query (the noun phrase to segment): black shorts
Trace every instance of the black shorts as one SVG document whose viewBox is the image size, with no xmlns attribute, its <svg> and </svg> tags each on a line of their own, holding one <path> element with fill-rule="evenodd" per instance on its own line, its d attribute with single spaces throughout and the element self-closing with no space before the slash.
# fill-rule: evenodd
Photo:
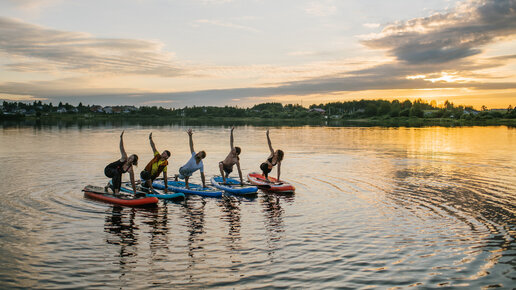
<svg viewBox="0 0 516 290">
<path fill-rule="evenodd" d="M 268 164 L 264 162 L 264 164 L 263 162 L 260 166 L 260 170 L 261 169 L 264 175 L 266 175 L 272 171 L 273 170 L 269 168 Z"/>
<path fill-rule="evenodd" d="M 117 167 L 111 166 L 107 165 L 109 166 L 106 166 L 104 172 L 106 177 L 111 178 L 118 175 L 122 175 L 122 174 Z"/>
<path fill-rule="evenodd" d="M 150 173 L 151 172 L 149 172 L 145 170 L 141 171 L 140 175 L 141 179 L 145 181 L 153 179 L 152 178 L 152 177 Z"/>
<path fill-rule="evenodd" d="M 230 167 L 226 166 L 222 161 L 218 163 L 221 164 L 222 164 L 223 170 L 228 176 L 233 170 L 233 166 L 228 166 Z"/>
</svg>

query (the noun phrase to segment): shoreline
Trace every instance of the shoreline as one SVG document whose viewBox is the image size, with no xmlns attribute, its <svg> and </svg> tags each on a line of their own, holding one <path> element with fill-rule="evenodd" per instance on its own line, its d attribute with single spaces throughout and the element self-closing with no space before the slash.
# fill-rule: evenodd
<svg viewBox="0 0 516 290">
<path fill-rule="evenodd" d="M 62 123 L 69 125 L 77 124 L 92 125 L 105 123 L 124 124 L 157 125 L 184 124 L 219 125 L 272 125 L 301 126 L 305 125 L 346 127 L 344 126 L 370 127 L 372 126 L 385 127 L 429 127 L 433 126 L 450 127 L 489 126 L 503 126 L 516 127 L 516 119 L 490 118 L 475 120 L 444 118 L 395 117 L 382 117 L 327 119 L 322 117 L 302 118 L 287 118 L 233 117 L 177 117 L 153 115 L 115 114 L 110 115 L 72 114 L 52 114 L 43 116 L 3 115 L 0 119 L 0 124 L 5 125 L 23 125 L 24 122 L 28 125 L 50 125 Z"/>
</svg>

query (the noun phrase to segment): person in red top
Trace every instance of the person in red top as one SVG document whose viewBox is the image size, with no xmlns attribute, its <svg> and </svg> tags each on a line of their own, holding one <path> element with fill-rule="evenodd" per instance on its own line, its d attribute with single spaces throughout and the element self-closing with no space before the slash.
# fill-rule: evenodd
<svg viewBox="0 0 516 290">
<path fill-rule="evenodd" d="M 151 148 L 154 154 L 154 158 L 149 162 L 145 168 L 140 174 L 141 180 L 142 178 L 143 183 L 142 185 L 152 189 L 152 183 L 162 172 L 165 186 L 164 192 L 167 193 L 167 168 L 168 162 L 167 160 L 171 155 L 170 151 L 166 150 L 160 154 L 156 148 L 154 143 L 152 139 L 152 131 L 149 136 Z"/>
</svg>

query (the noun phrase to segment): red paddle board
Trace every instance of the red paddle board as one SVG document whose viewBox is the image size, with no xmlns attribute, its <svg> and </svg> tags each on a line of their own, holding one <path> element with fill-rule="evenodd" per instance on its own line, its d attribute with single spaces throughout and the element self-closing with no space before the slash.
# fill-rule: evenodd
<svg viewBox="0 0 516 290">
<path fill-rule="evenodd" d="M 286 193 L 295 191 L 295 187 L 289 183 L 284 181 L 280 181 L 278 182 L 276 178 L 269 176 L 268 181 L 262 174 L 258 173 L 248 173 L 248 179 L 250 183 L 257 186 L 262 189 L 269 191 Z"/>
</svg>

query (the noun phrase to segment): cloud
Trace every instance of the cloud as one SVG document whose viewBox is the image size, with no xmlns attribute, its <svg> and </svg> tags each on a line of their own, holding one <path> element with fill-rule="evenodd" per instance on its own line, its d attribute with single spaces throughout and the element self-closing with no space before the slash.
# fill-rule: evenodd
<svg viewBox="0 0 516 290">
<path fill-rule="evenodd" d="M 235 0 L 201 0 L 202 3 L 209 4 L 217 4 L 217 5 L 229 3 L 233 2 Z"/>
<path fill-rule="evenodd" d="M 23 10 L 32 11 L 36 11 L 41 9 L 42 8 L 50 6 L 55 5 L 63 1 L 64 0 L 7 0 L 6 3 Z"/>
<path fill-rule="evenodd" d="M 162 51 L 162 44 L 155 42 L 133 39 L 120 39 L 98 38 L 86 33 L 62 31 L 47 28 L 8 18 L 0 17 L 0 51 L 8 56 L 12 62 L 4 66 L 10 70 L 25 72 L 50 72 L 63 70 L 72 72 L 122 74 L 134 74 L 151 75 L 165 77 L 174 77 L 184 74 L 185 70 L 178 65 L 174 65 L 171 60 L 174 54 Z"/>
<path fill-rule="evenodd" d="M 452 11 L 445 13 L 437 13 L 428 17 L 418 18 L 404 22 L 391 24 L 385 27 L 382 32 L 367 40 L 362 40 L 363 44 L 370 48 L 387 50 L 390 55 L 394 56 L 399 60 L 410 64 L 443 63 L 455 61 L 480 54 L 483 46 L 503 37 L 507 37 L 516 33 L 516 0 L 495 0 L 491 1 L 473 0 L 464 3 L 458 6 Z"/>
<path fill-rule="evenodd" d="M 218 105 L 231 104 L 237 99 L 244 101 L 251 99 L 257 101 L 275 96 L 307 96 L 317 94 L 333 94 L 341 92 L 353 92 L 377 90 L 424 89 L 456 89 L 465 88 L 475 90 L 497 90 L 516 89 L 516 82 L 498 82 L 488 83 L 481 81 L 451 82 L 444 78 L 439 80 L 438 78 L 447 74 L 436 73 L 438 66 L 434 65 L 417 71 L 426 77 L 406 78 L 414 75 L 414 68 L 408 65 L 391 63 L 363 69 L 303 80 L 279 83 L 274 85 L 258 87 L 246 87 L 226 89 L 213 89 L 194 91 L 155 93 L 142 90 L 126 89 L 122 88 L 98 89 L 81 86 L 82 80 L 70 80 L 30 83 L 14 83 L 0 84 L 0 93 L 20 93 L 37 96 L 47 96 L 51 99 L 73 102 L 113 104 L 162 104 L 166 106 L 172 103 L 178 107 L 186 105 Z M 70 89 L 62 89 L 64 83 Z"/>
<path fill-rule="evenodd" d="M 367 28 L 376 28 L 380 27 L 380 24 L 378 23 L 364 23 L 363 26 Z"/>
<path fill-rule="evenodd" d="M 16 82 L 8 82 L 0 83 L 0 93 L 3 94 L 24 95 L 28 95 L 40 97 L 48 96 L 49 97 L 76 96 L 109 95 L 124 95 L 126 96 L 141 93 L 141 91 L 130 88 L 102 88 L 94 87 L 91 81 L 85 78 L 65 78 L 56 80 L 46 81 Z"/>
<path fill-rule="evenodd" d="M 316 52 L 312 51 L 295 51 L 287 53 L 287 55 L 292 56 L 311 56 L 316 54 Z"/>
<path fill-rule="evenodd" d="M 163 105 L 169 104 L 177 102 L 173 100 L 151 100 L 149 101 L 143 102 L 144 105 L 149 105 L 153 106 L 158 105 Z"/>
<path fill-rule="evenodd" d="M 200 20 L 195 21 L 194 26 L 196 27 L 200 25 L 200 24 L 204 24 L 221 27 L 234 29 L 243 30 L 256 33 L 260 32 L 261 31 L 257 29 L 252 27 L 241 25 L 226 21 L 216 20 L 202 19 L 198 19 Z"/>
<path fill-rule="evenodd" d="M 29 95 L 71 101 L 79 99 L 84 103 L 135 104 L 173 104 L 179 107 L 186 105 L 215 105 L 232 104 L 237 98 L 243 102 L 278 97 L 321 95 L 333 95 L 343 92 L 406 90 L 468 89 L 488 92 L 492 90 L 516 90 L 516 84 L 511 70 L 508 76 L 501 77 L 501 67 L 516 62 L 516 54 L 488 57 L 478 55 L 485 45 L 494 43 L 503 38 L 516 34 L 515 1 L 495 0 L 490 2 L 469 1 L 451 11 L 388 25 L 379 33 L 361 42 L 370 48 L 383 49 L 393 58 L 368 59 L 355 62 L 339 61 L 321 62 L 292 67 L 265 65 L 235 66 L 204 66 L 188 70 L 188 76 L 194 76 L 196 71 L 215 84 L 219 79 L 244 80 L 238 85 L 231 84 L 233 88 L 158 93 L 143 89 L 137 90 L 129 88 L 95 88 L 83 79 L 67 79 L 43 82 L 0 82 L 0 93 Z M 187 71 L 170 64 L 170 56 L 162 52 L 159 44 L 140 40 L 106 39 L 97 39 L 87 34 L 51 30 L 11 20 L 0 19 L 0 51 L 23 61 L 9 64 L 9 68 L 21 70 L 67 69 L 73 71 L 101 70 L 105 72 L 138 73 L 138 69 L 150 74 L 177 76 Z M 201 20 L 196 24 L 209 24 L 235 28 L 232 23 Z M 288 54 L 295 56 L 309 56 L 317 53 L 301 50 Z M 5 26 L 16 26 L 17 35 Z M 489 69 L 497 69 L 496 75 L 489 75 Z M 246 83 L 248 79 L 257 80 L 252 84 Z M 155 61 L 147 63 L 148 58 Z"/>
<path fill-rule="evenodd" d="M 322 17 L 330 16 L 336 14 L 337 10 L 337 6 L 333 5 L 333 1 L 319 1 L 317 2 L 312 2 L 307 5 L 304 10 L 306 13 L 313 16 Z"/>
</svg>

